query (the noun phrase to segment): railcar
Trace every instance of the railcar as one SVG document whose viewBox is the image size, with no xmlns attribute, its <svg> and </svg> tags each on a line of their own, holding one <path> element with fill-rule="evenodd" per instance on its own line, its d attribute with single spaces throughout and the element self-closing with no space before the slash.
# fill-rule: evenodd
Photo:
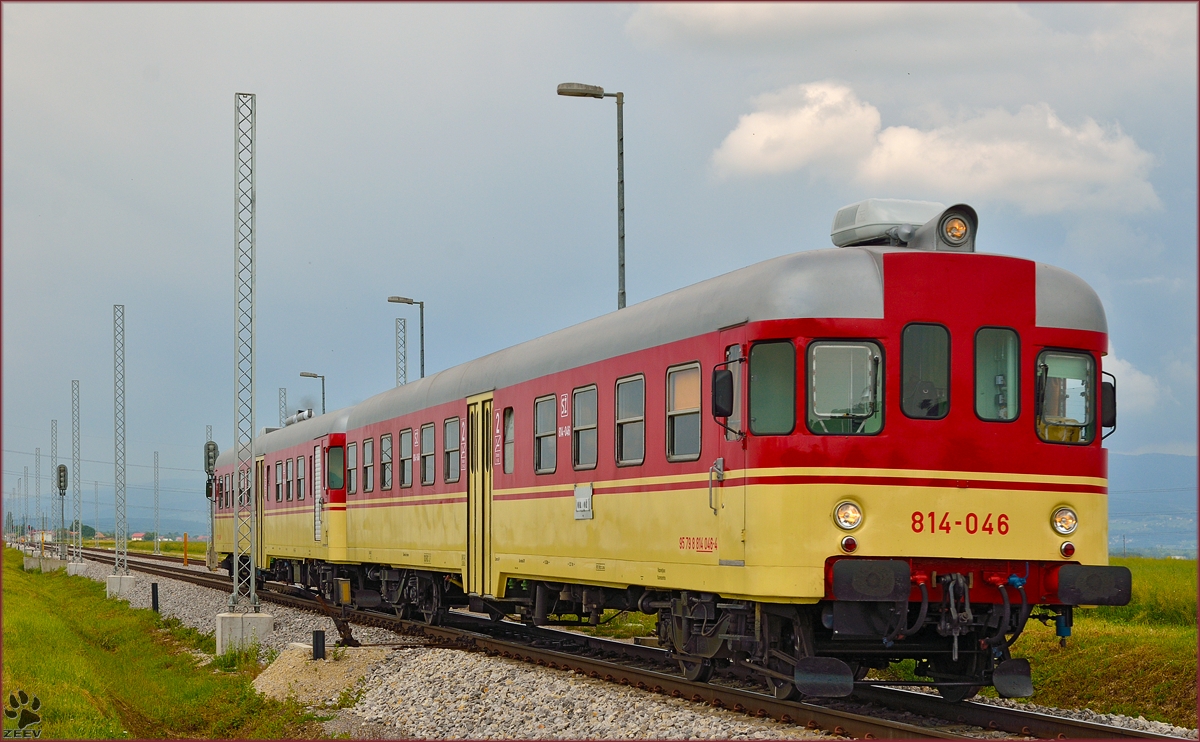
<svg viewBox="0 0 1200 742">
<path fill-rule="evenodd" d="M 384 608 L 435 623 L 457 606 L 540 625 L 599 621 L 605 609 L 657 614 L 658 639 L 690 678 L 704 679 L 720 668 L 759 675 L 782 697 L 848 694 L 870 669 L 908 658 L 948 698 L 962 699 L 991 684 L 1005 697 L 1031 694 L 1029 665 L 1009 652 L 1030 619 L 1051 623 L 1065 642 L 1078 605 L 1125 604 L 1131 591 L 1129 570 L 1107 565 L 1107 461 L 1101 438 L 1115 426 L 1115 380 L 1105 381 L 1106 318 L 1096 293 L 1071 272 L 1030 260 L 974 251 L 978 217 L 969 206 L 871 199 L 839 210 L 832 225 L 834 247 L 779 256 L 466 363 L 336 411 L 266 431 L 256 439 L 253 501 L 229 451 L 218 460 L 213 494 L 217 549 L 231 567 L 235 512 L 252 506 L 259 528 L 256 558 L 260 578 L 302 586 L 337 604 Z"/>
</svg>

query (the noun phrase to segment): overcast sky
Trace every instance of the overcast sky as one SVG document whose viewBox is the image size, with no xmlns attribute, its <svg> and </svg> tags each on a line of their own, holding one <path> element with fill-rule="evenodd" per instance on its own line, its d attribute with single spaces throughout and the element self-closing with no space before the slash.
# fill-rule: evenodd
<svg viewBox="0 0 1200 742">
<path fill-rule="evenodd" d="M 329 410 L 354 403 L 394 385 L 394 318 L 410 319 L 410 379 L 417 376 L 417 311 L 385 303 L 391 293 L 426 300 L 427 372 L 436 371 L 615 309 L 615 107 L 613 101 L 556 97 L 556 84 L 574 80 L 624 92 L 628 295 L 631 304 L 776 255 L 826 247 L 835 209 L 870 196 L 971 203 L 981 216 L 978 249 L 1050 262 L 1082 276 L 1099 292 L 1108 313 L 1112 349 L 1104 365 L 1118 376 L 1121 426 L 1106 443 L 1117 452 L 1196 454 L 1197 9 L 1194 4 L 553 5 L 3 4 L 3 492 L 6 498 L 40 446 L 44 493 L 49 487 L 50 420 L 57 418 L 59 461 L 70 459 L 70 381 L 81 380 L 83 481 L 88 521 L 94 479 L 109 504 L 113 475 L 113 304 L 125 304 L 128 470 L 131 502 L 148 502 L 154 450 L 161 451 L 163 505 L 177 514 L 203 513 L 201 459 L 206 423 L 223 450 L 233 438 L 233 93 L 258 94 L 257 427 L 278 422 L 278 389 L 286 386 L 290 408 L 320 407 L 320 382 L 298 378 L 300 370 L 326 374 Z M 130 510 L 131 527 L 141 527 L 148 511 Z"/>
</svg>

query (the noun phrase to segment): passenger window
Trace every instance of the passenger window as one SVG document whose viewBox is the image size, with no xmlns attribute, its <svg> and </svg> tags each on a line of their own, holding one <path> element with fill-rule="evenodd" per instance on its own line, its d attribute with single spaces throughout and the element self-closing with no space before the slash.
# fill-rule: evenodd
<svg viewBox="0 0 1200 742">
<path fill-rule="evenodd" d="M 426 485 L 433 485 L 435 477 L 435 454 L 434 427 L 431 423 L 422 425 L 420 443 L 421 475 L 421 484 Z"/>
<path fill-rule="evenodd" d="M 346 490 L 348 495 L 355 494 L 357 490 L 357 443 L 349 443 L 346 447 Z"/>
<path fill-rule="evenodd" d="M 373 439 L 366 439 L 362 442 L 363 474 L 363 493 L 372 492 L 374 488 L 374 481 L 373 477 L 374 469 L 374 443 Z"/>
<path fill-rule="evenodd" d="M 385 434 L 380 436 L 380 487 L 383 491 L 392 489 L 392 438 L 391 434 Z"/>
<path fill-rule="evenodd" d="M 1019 416 L 1019 337 L 1014 330 L 1002 328 L 981 328 L 975 335 L 975 411 L 980 418 L 987 421 L 1013 421 Z"/>
<path fill-rule="evenodd" d="M 903 383 L 901 401 L 902 410 L 907 417 L 927 419 L 940 419 L 945 417 L 949 410 L 950 350 L 949 331 L 941 325 L 927 324 L 910 324 L 903 330 L 901 355 Z"/>
<path fill-rule="evenodd" d="M 575 390 L 573 394 L 573 463 L 575 469 L 594 469 L 597 462 L 597 389 L 594 385 L 588 388 Z"/>
<path fill-rule="evenodd" d="M 282 500 L 283 477 L 282 462 L 276 462 L 275 471 L 275 496 L 276 502 L 281 502 Z"/>
<path fill-rule="evenodd" d="M 444 435 L 443 439 L 444 453 L 444 478 L 447 483 L 459 482 L 460 474 L 460 448 L 459 419 L 457 417 L 444 421 Z"/>
<path fill-rule="evenodd" d="M 412 449 L 413 435 L 411 428 L 401 431 L 399 439 L 399 473 L 400 487 L 405 488 L 411 487 L 413 482 L 413 453 Z"/>
<path fill-rule="evenodd" d="M 616 445 L 618 465 L 641 465 L 644 460 L 644 378 L 640 376 L 618 381 L 616 385 L 617 408 L 616 413 Z"/>
<path fill-rule="evenodd" d="M 296 470 L 296 500 L 301 501 L 305 499 L 304 487 L 306 468 L 306 460 L 304 455 L 296 458 L 295 462 Z"/>
<path fill-rule="evenodd" d="M 513 473 L 515 436 L 514 435 L 514 411 L 512 406 L 504 409 L 503 427 L 503 472 L 509 474 Z"/>
<path fill-rule="evenodd" d="M 749 363 L 749 409 L 750 431 L 756 435 L 789 435 L 795 428 L 796 390 L 795 351 L 791 341 L 758 342 L 751 347 Z"/>
<path fill-rule="evenodd" d="M 342 489 L 344 485 L 344 459 L 343 448 L 340 446 L 330 446 L 327 452 L 326 461 L 327 483 L 327 489 L 332 490 Z"/>
<path fill-rule="evenodd" d="M 286 501 L 293 501 L 293 479 L 294 475 L 293 464 L 293 460 L 289 458 L 285 460 L 285 474 L 286 478 L 285 485 L 285 497 Z"/>
<path fill-rule="evenodd" d="M 1094 365 L 1091 355 L 1062 351 L 1045 351 L 1039 355 L 1037 366 L 1037 430 L 1042 440 L 1049 442 L 1082 444 L 1091 443 L 1094 433 L 1093 411 L 1095 404 L 1093 391 Z"/>
<path fill-rule="evenodd" d="M 700 368 L 698 363 L 690 366 L 668 370 L 667 379 L 667 456 L 670 461 L 694 460 L 699 457 L 701 445 L 700 432 Z"/>
<path fill-rule="evenodd" d="M 535 400 L 535 472 L 540 474 L 554 472 L 556 468 L 556 417 L 555 396 L 550 396 Z"/>
<path fill-rule="evenodd" d="M 817 434 L 849 435 L 878 433 L 883 425 L 883 375 L 882 355 L 878 344 L 868 341 L 819 341 L 810 343 L 808 353 L 809 383 L 809 397 L 807 420 L 810 431 Z"/>
</svg>

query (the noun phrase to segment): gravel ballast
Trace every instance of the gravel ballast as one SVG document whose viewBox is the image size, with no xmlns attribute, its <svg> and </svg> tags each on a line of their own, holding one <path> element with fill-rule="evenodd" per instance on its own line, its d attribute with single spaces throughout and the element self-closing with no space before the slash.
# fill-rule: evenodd
<svg viewBox="0 0 1200 742">
<path fill-rule="evenodd" d="M 364 670 L 359 687 L 363 694 L 355 705 L 340 712 L 326 727 L 327 734 L 349 734 L 355 738 L 558 738 L 591 739 L 607 738 L 736 739 L 805 738 L 824 736 L 803 728 L 620 686 L 576 674 L 478 653 L 424 646 L 422 640 L 383 629 L 354 625 L 353 635 L 364 644 L 389 645 L 385 657 Z M 136 581 L 129 605 L 150 608 L 150 582 L 159 583 L 160 612 L 208 634 L 214 630 L 216 614 L 227 611 L 229 593 L 134 571 Z M 282 653 L 291 642 L 310 643 L 313 630 L 324 629 L 330 647 L 338 636 L 332 619 L 268 602 L 262 608 L 275 618 L 275 630 L 262 644 L 264 658 L 271 650 Z M 1197 731 L 1136 717 L 1043 707 L 1015 701 L 979 698 L 983 701 L 1049 714 L 1197 740 Z M 113 567 L 89 561 L 85 575 L 103 583 Z M 331 689 L 325 701 L 338 696 L 344 688 Z"/>
</svg>

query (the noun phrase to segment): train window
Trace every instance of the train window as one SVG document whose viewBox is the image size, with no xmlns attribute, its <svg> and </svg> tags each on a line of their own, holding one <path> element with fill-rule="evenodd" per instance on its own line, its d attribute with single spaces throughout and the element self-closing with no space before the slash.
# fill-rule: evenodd
<svg viewBox="0 0 1200 742">
<path fill-rule="evenodd" d="M 637 377 L 620 380 L 616 383 L 616 449 L 618 465 L 641 465 L 644 460 L 644 377 Z"/>
<path fill-rule="evenodd" d="M 575 469 L 594 469 L 597 462 L 597 387 L 595 385 L 582 389 L 578 389 L 573 392 L 572 436 L 573 450 L 573 464 Z"/>
<path fill-rule="evenodd" d="M 296 499 L 300 501 L 304 500 L 304 488 L 306 465 L 306 459 L 303 455 L 296 458 L 295 464 L 296 468 Z"/>
<path fill-rule="evenodd" d="M 515 437 L 514 420 L 514 410 L 511 406 L 504 409 L 503 425 L 503 473 L 510 474 L 513 472 L 515 455 L 514 454 Z"/>
<path fill-rule="evenodd" d="M 430 423 L 422 426 L 421 431 L 419 452 L 421 463 L 421 484 L 426 485 L 434 484 L 435 470 L 434 425 Z"/>
<path fill-rule="evenodd" d="M 411 429 L 401 430 L 399 441 L 399 471 L 400 487 L 405 488 L 411 487 L 413 482 L 413 462 L 412 453 L 413 434 Z"/>
<path fill-rule="evenodd" d="M 293 479 L 294 475 L 293 466 L 293 460 L 289 458 L 285 460 L 285 497 L 286 501 L 293 501 Z"/>
<path fill-rule="evenodd" d="M 231 485 L 230 487 L 231 476 L 228 474 L 224 475 L 223 496 L 225 501 L 224 504 L 225 509 L 229 508 L 231 500 Z"/>
<path fill-rule="evenodd" d="M 284 479 L 283 472 L 283 464 L 281 461 L 275 463 L 275 498 L 276 502 L 281 502 Z"/>
<path fill-rule="evenodd" d="M 696 460 L 699 456 L 701 447 L 700 426 L 700 368 L 698 363 L 683 367 L 668 369 L 667 378 L 667 456 L 669 461 Z"/>
<path fill-rule="evenodd" d="M 362 443 L 362 465 L 363 469 L 362 484 L 364 493 L 372 492 L 374 488 L 374 441 L 371 439 L 365 439 Z"/>
<path fill-rule="evenodd" d="M 346 492 L 349 496 L 357 492 L 357 443 L 348 443 L 346 446 L 346 460 L 345 464 L 346 478 Z"/>
<path fill-rule="evenodd" d="M 327 483 L 326 488 L 330 490 L 336 490 L 344 488 L 344 452 L 342 446 L 331 446 L 327 449 L 326 460 Z"/>
<path fill-rule="evenodd" d="M 1095 424 L 1093 412 L 1095 405 L 1093 390 L 1094 362 L 1089 354 L 1064 351 L 1044 351 L 1039 355 L 1036 368 L 1037 388 L 1035 397 L 1037 430 L 1041 439 L 1048 442 L 1086 444 L 1093 440 Z"/>
<path fill-rule="evenodd" d="M 380 487 L 383 491 L 392 489 L 392 434 L 385 434 L 380 436 Z"/>
<path fill-rule="evenodd" d="M 929 324 L 910 324 L 903 329 L 901 351 L 902 383 L 901 409 L 907 417 L 926 419 L 940 419 L 945 417 L 949 412 L 950 338 L 948 330 L 941 325 Z"/>
<path fill-rule="evenodd" d="M 535 400 L 535 472 L 539 474 L 546 473 L 553 473 L 556 469 L 556 412 L 555 397 L 553 395 Z"/>
<path fill-rule="evenodd" d="M 459 431 L 460 425 L 459 418 L 444 420 L 444 435 L 443 439 L 444 453 L 444 478 L 447 483 L 458 482 L 460 477 L 460 435 Z"/>
<path fill-rule="evenodd" d="M 1019 337 L 1015 331 L 1005 328 L 981 328 L 975 335 L 975 412 L 981 419 L 989 421 L 1011 421 L 1017 419 L 1019 412 Z"/>
<path fill-rule="evenodd" d="M 796 367 L 795 348 L 789 340 L 756 343 L 751 347 L 749 359 L 749 429 L 756 435 L 789 435 L 795 427 L 795 411 Z"/>
<path fill-rule="evenodd" d="M 809 384 L 809 400 L 807 418 L 809 430 L 816 434 L 852 435 L 878 433 L 883 425 L 883 375 L 882 352 L 876 343 L 869 341 L 817 341 L 810 344 L 808 352 Z"/>
</svg>

